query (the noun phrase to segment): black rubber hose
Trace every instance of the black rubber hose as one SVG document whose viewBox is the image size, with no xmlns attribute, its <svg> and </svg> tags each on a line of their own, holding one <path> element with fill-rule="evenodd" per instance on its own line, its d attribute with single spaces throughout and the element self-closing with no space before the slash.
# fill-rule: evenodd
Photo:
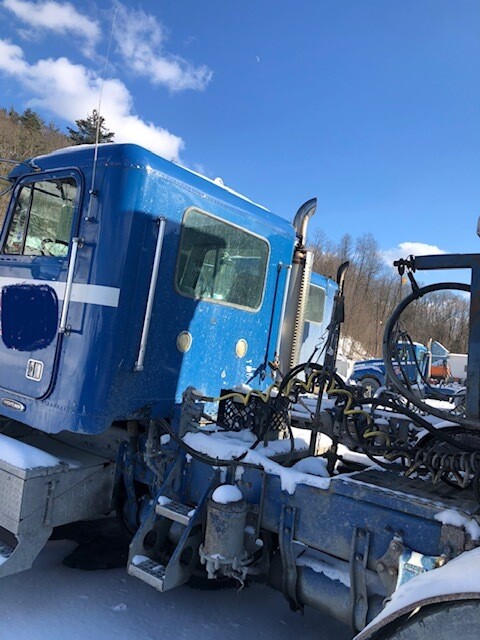
<svg viewBox="0 0 480 640">
<path fill-rule="evenodd" d="M 320 374 L 325 373 L 325 382 L 328 378 L 323 366 L 316 363 L 310 362 L 305 362 L 307 363 L 302 363 L 296 366 L 286 373 L 279 386 L 279 393 L 284 395 L 284 391 L 289 381 L 305 369 L 311 369 L 312 371 L 316 371 Z M 336 373 L 334 372 L 332 377 L 341 389 L 345 389 L 346 387 L 345 383 L 341 377 Z"/>
<path fill-rule="evenodd" d="M 447 282 L 434 284 L 419 288 L 406 297 L 397 307 L 389 319 L 386 325 L 383 341 L 383 358 L 388 379 L 400 395 L 404 397 L 415 406 L 422 411 L 435 416 L 441 419 L 450 421 L 473 430 L 480 430 L 480 421 L 458 416 L 453 416 L 447 412 L 435 408 L 422 402 L 416 395 L 404 387 L 394 371 L 391 355 L 394 346 L 392 338 L 393 331 L 401 315 L 404 311 L 411 303 L 429 293 L 442 290 L 458 290 L 468 292 L 472 291 L 470 286 L 462 283 L 456 283 Z"/>
<path fill-rule="evenodd" d="M 392 400 L 384 400 L 380 397 L 374 402 L 370 399 L 362 400 L 357 402 L 358 405 L 369 404 L 389 408 L 398 413 L 402 413 L 408 417 L 412 422 L 416 423 L 432 435 L 450 445 L 462 451 L 467 451 L 471 453 L 478 452 L 478 449 L 465 444 L 461 444 L 453 438 L 443 433 L 443 429 L 439 429 L 417 414 L 410 409 Z M 448 419 L 449 422 L 455 423 L 457 420 Z"/>
</svg>

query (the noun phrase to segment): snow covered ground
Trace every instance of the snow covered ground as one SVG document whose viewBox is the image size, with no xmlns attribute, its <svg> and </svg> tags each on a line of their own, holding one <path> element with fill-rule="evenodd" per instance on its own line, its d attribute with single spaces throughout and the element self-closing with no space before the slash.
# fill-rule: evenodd
<svg viewBox="0 0 480 640">
<path fill-rule="evenodd" d="M 75 543 L 67 541 L 50 541 L 40 555 L 31 570 L 0 580 L 0 600 L 2 604 L 2 613 L 0 617 L 0 640 L 208 640 L 212 639 L 245 640 L 285 640 L 297 637 L 307 640 L 347 640 L 353 636 L 348 628 L 312 609 L 306 609 L 304 616 L 290 612 L 288 605 L 281 594 L 263 586 L 255 585 L 240 592 L 233 589 L 218 591 L 199 591 L 186 586 L 163 594 L 127 575 L 124 569 L 101 571 L 82 571 L 61 565 L 61 560 L 75 548 Z"/>
</svg>

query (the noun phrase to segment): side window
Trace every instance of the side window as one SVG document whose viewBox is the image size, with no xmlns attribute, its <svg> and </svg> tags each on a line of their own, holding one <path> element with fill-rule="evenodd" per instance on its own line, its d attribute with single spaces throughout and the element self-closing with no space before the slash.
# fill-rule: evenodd
<svg viewBox="0 0 480 640">
<path fill-rule="evenodd" d="M 189 297 L 245 307 L 255 310 L 260 307 L 264 288 L 269 250 L 267 241 L 219 219 L 191 208 L 184 216 L 176 273 L 176 287 L 178 292 Z"/>
<path fill-rule="evenodd" d="M 70 177 L 65 178 L 39 181 L 26 184 L 21 188 L 14 205 L 14 210 L 3 249 L 5 254 L 26 255 L 43 255 L 61 257 L 66 257 L 68 250 L 74 209 L 77 193 L 77 186 L 74 178 Z"/>
<path fill-rule="evenodd" d="M 305 321 L 309 322 L 322 323 L 324 316 L 325 303 L 326 297 L 326 293 L 324 289 L 315 285 L 310 285 L 309 293 L 305 315 Z"/>
</svg>

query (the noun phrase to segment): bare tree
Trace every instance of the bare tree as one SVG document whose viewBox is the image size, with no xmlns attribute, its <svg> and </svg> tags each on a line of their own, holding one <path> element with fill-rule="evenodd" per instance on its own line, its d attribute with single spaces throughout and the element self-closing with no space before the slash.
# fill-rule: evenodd
<svg viewBox="0 0 480 640">
<path fill-rule="evenodd" d="M 323 232 L 318 232 L 313 244 L 314 258 L 314 270 L 328 276 L 333 276 L 340 263 L 346 259 L 350 259 L 350 267 L 347 273 L 345 286 L 346 302 L 346 316 L 343 332 L 355 342 L 361 344 L 367 352 L 373 356 L 381 356 L 383 335 L 386 323 L 391 314 L 400 301 L 410 292 L 406 279 L 402 279 L 392 267 L 384 263 L 377 242 L 372 234 L 364 234 L 354 242 L 348 234 L 344 235 L 338 245 L 334 245 Z M 469 302 L 464 296 L 450 292 L 434 292 L 410 305 L 402 316 L 402 323 L 408 331 L 412 339 L 426 344 L 430 338 L 437 340 L 452 352 L 466 352 L 468 336 Z"/>
</svg>

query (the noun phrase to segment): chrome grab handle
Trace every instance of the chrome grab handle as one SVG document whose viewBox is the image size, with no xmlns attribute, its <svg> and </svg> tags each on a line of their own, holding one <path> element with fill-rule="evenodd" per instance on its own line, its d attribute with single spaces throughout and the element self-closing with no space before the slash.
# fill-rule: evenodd
<svg viewBox="0 0 480 640">
<path fill-rule="evenodd" d="M 148 337 L 151 319 L 160 262 L 162 252 L 166 221 L 166 217 L 161 217 L 157 220 L 159 228 L 151 277 L 144 320 L 138 356 L 134 366 L 134 371 L 138 372 L 143 370 L 144 361 Z"/>
<path fill-rule="evenodd" d="M 65 290 L 60 323 L 58 331 L 59 334 L 64 334 L 68 333 L 67 328 L 67 319 L 71 298 L 73 284 L 73 280 L 78 248 L 83 247 L 84 238 L 74 237 L 72 239 L 72 246 L 68 270 Z"/>
</svg>

